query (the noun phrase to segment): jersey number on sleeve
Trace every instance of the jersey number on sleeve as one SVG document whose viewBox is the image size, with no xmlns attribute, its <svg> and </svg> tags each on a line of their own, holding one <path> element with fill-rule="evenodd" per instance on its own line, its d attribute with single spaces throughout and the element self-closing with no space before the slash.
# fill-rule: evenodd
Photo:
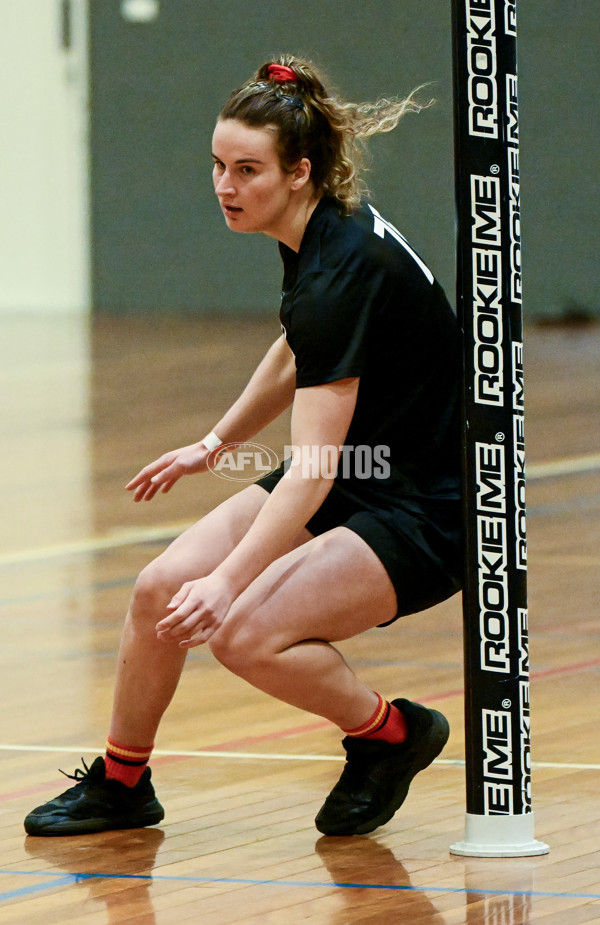
<svg viewBox="0 0 600 925">
<path fill-rule="evenodd" d="M 387 231 L 410 255 L 418 265 L 430 283 L 433 284 L 434 278 L 430 270 L 412 248 L 408 242 L 404 237 L 391 223 L 384 219 L 376 209 L 369 203 L 369 208 L 373 214 L 374 218 L 374 233 L 383 239 Z"/>
</svg>

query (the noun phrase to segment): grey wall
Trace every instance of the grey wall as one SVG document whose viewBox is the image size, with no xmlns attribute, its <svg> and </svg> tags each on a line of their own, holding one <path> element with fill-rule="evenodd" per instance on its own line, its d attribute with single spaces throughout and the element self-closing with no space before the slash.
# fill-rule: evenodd
<svg viewBox="0 0 600 925">
<path fill-rule="evenodd" d="M 225 97 L 263 62 L 283 50 L 306 55 L 321 64 L 344 96 L 356 100 L 403 93 L 428 80 L 438 105 L 418 116 L 409 116 L 394 133 L 372 139 L 369 181 L 376 204 L 410 239 L 432 267 L 454 300 L 454 222 L 450 0 L 432 0 L 419 4 L 405 0 L 252 0 L 160 0 L 156 19 L 140 24 L 123 19 L 121 0 L 90 0 L 92 219 L 94 305 L 109 311 L 242 313 L 272 311 L 279 305 L 280 265 L 274 241 L 258 236 L 239 236 L 226 230 L 212 192 L 210 146 L 215 117 Z M 519 42 L 525 305 L 529 315 L 560 314 L 573 303 L 598 313 L 598 263 L 594 252 L 597 200 L 595 103 L 598 93 L 596 64 L 599 33 L 596 0 L 565 4 L 560 0 L 522 1 L 519 8 Z"/>
</svg>

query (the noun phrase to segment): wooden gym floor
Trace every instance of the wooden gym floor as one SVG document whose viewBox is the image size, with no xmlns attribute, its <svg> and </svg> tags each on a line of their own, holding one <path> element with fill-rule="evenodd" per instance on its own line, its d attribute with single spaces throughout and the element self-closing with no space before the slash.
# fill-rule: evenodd
<svg viewBox="0 0 600 925">
<path fill-rule="evenodd" d="M 342 767 L 338 732 L 326 723 L 268 698 L 227 673 L 203 647 L 192 651 L 178 694 L 160 730 L 152 774 L 167 815 L 160 828 L 67 838 L 25 838 L 23 815 L 68 786 L 56 768 L 70 772 L 103 751 L 121 623 L 135 575 L 181 529 L 240 486 L 213 474 L 191 478 L 149 504 L 135 506 L 122 487 L 141 466 L 164 451 L 201 437 L 229 404 L 278 330 L 275 319 L 250 322 L 96 318 L 92 324 L 74 319 L 3 319 L 0 402 L 3 451 L 0 458 L 2 510 L 0 573 L 2 728 L 0 739 L 0 923 L 145 923 L 318 923 L 324 925 L 410 923 L 542 923 L 552 925 L 600 922 L 600 665 L 598 612 L 600 577 L 600 328 L 529 327 L 526 332 L 529 570 L 535 835 L 550 845 L 550 854 L 538 858 L 468 859 L 449 855 L 448 846 L 464 836 L 463 694 L 460 599 L 344 644 L 343 651 L 371 685 L 389 697 L 405 695 L 442 709 L 451 720 L 452 737 L 440 760 L 416 779 L 406 804 L 391 822 L 369 838 L 320 838 L 312 819 Z M 263 434 L 261 442 L 278 452 L 286 440 L 285 421 Z"/>
</svg>

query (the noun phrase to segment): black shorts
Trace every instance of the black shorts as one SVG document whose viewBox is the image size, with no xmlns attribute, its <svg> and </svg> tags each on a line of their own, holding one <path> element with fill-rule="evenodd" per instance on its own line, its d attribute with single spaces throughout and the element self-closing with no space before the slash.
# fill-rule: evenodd
<svg viewBox="0 0 600 925">
<path fill-rule="evenodd" d="M 356 485 L 345 480 L 336 480 L 322 505 L 305 526 L 315 537 L 339 526 L 344 526 L 359 535 L 373 550 L 384 566 L 394 586 L 399 608 L 394 618 L 380 625 L 385 626 L 402 616 L 420 612 L 447 599 L 460 590 L 462 581 L 461 503 L 458 494 L 431 498 L 420 496 L 401 496 L 378 492 L 372 481 L 361 484 L 357 492 L 352 491 Z M 270 493 L 278 483 L 284 472 L 283 465 L 256 482 Z"/>
</svg>

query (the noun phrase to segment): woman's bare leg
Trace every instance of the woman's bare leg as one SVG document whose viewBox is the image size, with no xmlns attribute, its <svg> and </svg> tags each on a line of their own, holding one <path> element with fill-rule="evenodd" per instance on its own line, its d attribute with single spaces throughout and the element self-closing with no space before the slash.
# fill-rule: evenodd
<svg viewBox="0 0 600 925">
<path fill-rule="evenodd" d="M 358 634 L 369 628 L 393 618 L 397 608 L 395 591 L 384 567 L 368 545 L 356 534 L 344 527 L 339 527 L 298 547 L 273 563 L 235 602 L 222 626 L 210 640 L 210 648 L 224 665 L 256 687 L 283 701 L 326 718 L 343 729 L 357 728 L 369 719 L 377 705 L 377 696 L 354 673 L 332 643 Z"/>
<path fill-rule="evenodd" d="M 112 716 L 109 733 L 112 740 L 134 746 L 152 745 L 160 721 L 175 692 L 187 653 L 176 644 L 158 641 L 155 626 L 167 613 L 167 604 L 184 582 L 207 575 L 222 561 L 237 544 L 253 522 L 268 495 L 261 487 L 253 485 L 224 502 L 175 540 L 168 549 L 146 567 L 138 578 L 124 627 L 119 654 Z M 311 536 L 305 530 L 297 542 L 303 542 Z"/>
</svg>

